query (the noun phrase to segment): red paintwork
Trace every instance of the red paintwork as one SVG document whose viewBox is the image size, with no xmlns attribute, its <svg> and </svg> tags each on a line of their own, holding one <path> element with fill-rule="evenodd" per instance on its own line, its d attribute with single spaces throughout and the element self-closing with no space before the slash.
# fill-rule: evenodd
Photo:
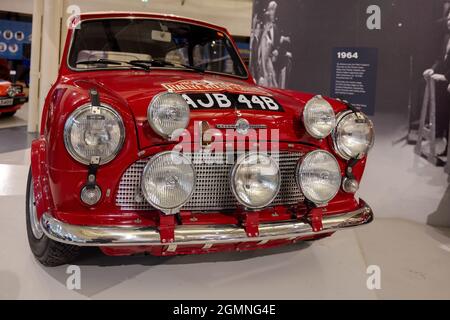
<svg viewBox="0 0 450 320">
<path fill-rule="evenodd" d="M 7 81 L 0 81 L 0 96 L 7 96 L 7 91 L 11 85 L 11 82 Z"/>
<path fill-rule="evenodd" d="M 20 109 L 23 105 L 24 104 L 19 104 L 15 105 L 6 107 L 0 108 L 0 114 L 3 113 L 7 113 L 16 111 Z"/>
<path fill-rule="evenodd" d="M 190 71 L 156 70 L 149 72 L 137 70 L 104 70 L 79 72 L 70 70 L 66 63 L 72 31 L 69 30 L 58 77 L 48 94 L 43 111 L 40 138 L 32 143 L 32 170 L 38 217 L 47 211 L 58 219 L 67 223 L 79 225 L 130 226 L 170 226 L 171 222 L 164 218 L 161 223 L 159 211 L 142 212 L 122 211 L 115 204 L 116 189 L 122 175 L 129 166 L 140 158 L 145 158 L 173 147 L 173 142 L 168 142 L 155 134 L 148 124 L 146 115 L 148 105 L 153 96 L 167 90 L 160 84 L 184 80 L 212 80 L 228 82 L 249 86 L 256 86 L 252 77 L 241 79 L 235 77 L 209 74 L 198 74 Z M 121 115 L 125 126 L 126 138 L 123 148 L 115 160 L 99 168 L 96 180 L 103 191 L 110 189 L 112 193 L 107 197 L 104 192 L 101 201 L 95 207 L 88 207 L 81 202 L 79 196 L 82 186 L 86 183 L 87 167 L 75 161 L 65 149 L 63 138 L 63 127 L 69 115 L 78 107 L 90 101 L 88 91 L 91 87 L 97 89 L 102 101 L 114 107 Z M 241 116 L 256 124 L 266 124 L 268 128 L 280 130 L 280 150 L 296 150 L 306 152 L 319 148 L 333 152 L 331 137 L 321 140 L 313 139 L 305 130 L 302 124 L 301 116 L 304 105 L 313 95 L 299 92 L 258 87 L 273 97 L 284 107 L 285 113 L 265 111 L 241 110 Z M 248 230 L 254 231 L 258 223 L 292 219 L 293 214 L 300 218 L 309 214 L 307 209 L 302 203 L 295 213 L 281 206 L 264 210 L 250 217 Z M 246 212 L 238 212 L 234 215 L 219 212 L 208 214 L 195 214 L 184 211 L 180 213 L 184 224 L 237 224 L 241 215 Z M 193 121 L 207 120 L 212 128 L 216 124 L 235 124 L 237 117 L 235 110 L 215 111 L 194 110 L 191 114 L 191 122 L 188 131 L 193 132 Z M 321 214 L 332 215 L 356 209 L 358 204 L 353 195 L 340 191 L 336 197 Z M 147 252 L 161 255 L 165 252 L 163 247 L 139 247 L 101 248 L 106 254 L 119 255 Z M 273 241 L 261 246 L 254 243 L 219 245 L 205 252 L 229 250 L 244 250 L 272 246 L 292 242 L 293 241 Z M 228 34 L 223 28 L 185 18 L 162 15 L 138 13 L 131 16 L 164 19 L 172 19 L 214 28 Z M 128 13 L 110 13 L 106 14 L 82 14 L 81 20 L 99 18 L 128 17 Z M 200 246 L 185 248 L 178 248 L 174 254 L 204 253 Z M 358 181 L 362 178 L 366 159 L 362 159 L 354 168 L 353 172 Z M 346 107 L 340 102 L 329 99 L 336 112 L 344 111 Z M 162 237 L 168 240 L 173 232 L 170 227 L 162 232 Z M 343 172 L 347 163 L 336 155 Z M 275 212 L 279 214 L 275 217 L 271 214 Z"/>
</svg>

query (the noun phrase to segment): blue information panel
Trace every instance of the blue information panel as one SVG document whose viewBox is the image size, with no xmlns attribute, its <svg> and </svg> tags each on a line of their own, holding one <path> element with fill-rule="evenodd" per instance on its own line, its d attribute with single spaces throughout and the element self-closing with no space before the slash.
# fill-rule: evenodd
<svg viewBox="0 0 450 320">
<path fill-rule="evenodd" d="M 377 48 L 365 48 L 344 47 L 340 48 L 333 48 L 331 88 L 331 93 L 332 97 L 346 100 L 369 115 L 373 115 L 375 110 L 378 52 Z"/>
<path fill-rule="evenodd" d="M 0 58 L 12 60 L 23 60 L 23 45 L 31 42 L 31 37 L 32 23 L 30 22 L 15 21 L 5 20 L 0 20 Z"/>
</svg>

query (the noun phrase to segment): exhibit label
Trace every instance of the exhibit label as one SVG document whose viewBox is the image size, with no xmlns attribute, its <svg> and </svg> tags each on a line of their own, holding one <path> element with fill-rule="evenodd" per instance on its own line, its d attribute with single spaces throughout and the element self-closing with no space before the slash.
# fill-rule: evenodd
<svg viewBox="0 0 450 320">
<path fill-rule="evenodd" d="M 348 101 L 368 115 L 373 115 L 375 110 L 376 85 L 377 75 L 378 49 L 374 48 L 333 48 L 332 57 L 331 97 L 340 98 Z"/>
</svg>

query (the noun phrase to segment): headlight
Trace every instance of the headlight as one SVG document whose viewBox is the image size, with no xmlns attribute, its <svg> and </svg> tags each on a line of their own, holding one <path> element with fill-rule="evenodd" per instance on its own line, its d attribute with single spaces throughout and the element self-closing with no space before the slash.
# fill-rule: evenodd
<svg viewBox="0 0 450 320">
<path fill-rule="evenodd" d="M 176 213 L 178 209 L 182 207 L 191 197 L 196 185 L 196 173 L 190 160 L 180 153 L 168 151 L 160 153 L 151 158 L 144 169 L 141 186 L 143 194 L 147 201 L 154 207 L 168 214 Z"/>
<path fill-rule="evenodd" d="M 73 112 L 65 123 L 64 134 L 64 140 L 66 148 L 72 157 L 81 163 L 90 164 L 92 157 L 100 156 L 100 164 L 106 164 L 115 158 L 121 149 L 125 138 L 125 132 L 122 119 L 118 113 L 109 106 L 105 105 L 98 107 L 93 107 L 89 104 L 81 107 Z"/>
<path fill-rule="evenodd" d="M 324 98 L 320 96 L 316 96 L 307 102 L 304 108 L 303 115 L 304 124 L 306 129 L 309 134 L 315 138 L 320 139 L 327 137 L 331 133 L 335 127 L 336 123 L 336 119 L 334 111 L 332 107 Z"/>
<path fill-rule="evenodd" d="M 297 169 L 297 182 L 301 189 L 305 197 L 314 203 L 321 205 L 327 203 L 334 198 L 339 190 L 341 183 L 341 172 L 337 161 L 331 153 L 321 150 L 317 150 L 307 154 L 301 161 Z"/>
<path fill-rule="evenodd" d="M 272 158 L 264 154 L 250 153 L 239 158 L 233 168 L 231 176 L 231 182 L 232 190 L 238 201 L 247 208 L 258 209 L 265 207 L 271 203 L 277 195 L 280 189 L 281 179 L 278 166 Z"/>
<path fill-rule="evenodd" d="M 374 131 L 372 122 L 361 112 L 347 111 L 339 115 L 337 125 L 333 135 L 334 146 L 337 153 L 343 158 L 347 160 L 353 158 L 362 159 L 369 151 L 374 143 Z"/>
<path fill-rule="evenodd" d="M 7 93 L 9 97 L 14 97 L 19 94 L 22 93 L 23 90 L 21 86 L 16 85 L 12 85 L 7 89 Z"/>
<path fill-rule="evenodd" d="M 183 130 L 186 129 L 189 123 L 190 115 L 190 111 L 189 106 L 185 100 L 181 95 L 175 93 L 165 92 L 155 96 L 151 102 L 148 109 L 147 115 L 149 123 L 153 130 L 159 135 L 166 139 L 173 139 L 180 135 Z"/>
</svg>

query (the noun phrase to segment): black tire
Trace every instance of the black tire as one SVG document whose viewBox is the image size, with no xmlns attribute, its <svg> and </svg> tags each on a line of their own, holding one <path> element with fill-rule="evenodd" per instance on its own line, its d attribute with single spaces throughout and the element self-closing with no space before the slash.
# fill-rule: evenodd
<svg viewBox="0 0 450 320">
<path fill-rule="evenodd" d="M 14 112 L 4 112 L 0 114 L 0 116 L 4 118 L 8 118 L 13 117 L 16 113 L 16 111 L 12 111 Z"/>
<path fill-rule="evenodd" d="M 45 266 L 53 267 L 67 264 L 75 260 L 78 256 L 80 251 L 80 247 L 57 242 L 49 238 L 44 234 L 38 239 L 33 233 L 31 224 L 30 201 L 30 194 L 32 179 L 31 170 L 30 168 L 28 176 L 26 196 L 26 226 L 29 245 L 33 254 L 39 262 Z"/>
</svg>

